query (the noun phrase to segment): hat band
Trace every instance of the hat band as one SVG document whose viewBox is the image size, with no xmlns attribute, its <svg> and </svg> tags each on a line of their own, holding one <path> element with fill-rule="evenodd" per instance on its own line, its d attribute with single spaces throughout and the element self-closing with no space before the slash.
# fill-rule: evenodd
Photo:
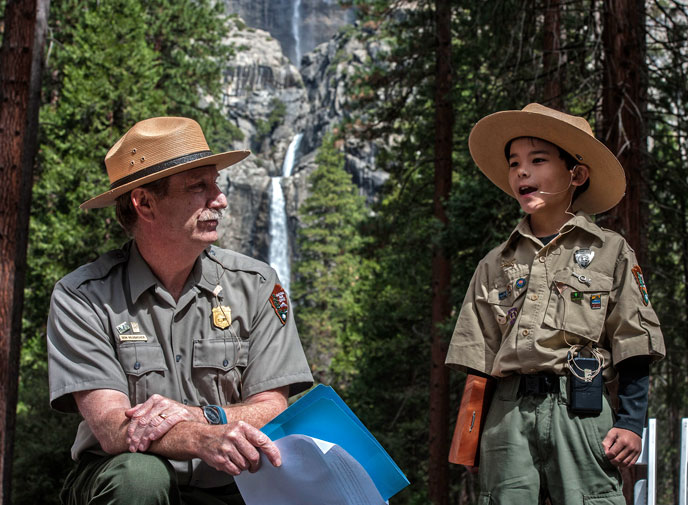
<svg viewBox="0 0 688 505">
<path fill-rule="evenodd" d="M 110 189 L 112 190 L 141 178 L 146 177 L 155 173 L 183 164 L 207 157 L 212 156 L 212 152 L 210 150 L 206 150 L 185 155 L 165 161 L 128 175 L 117 180 L 110 185 Z"/>
</svg>

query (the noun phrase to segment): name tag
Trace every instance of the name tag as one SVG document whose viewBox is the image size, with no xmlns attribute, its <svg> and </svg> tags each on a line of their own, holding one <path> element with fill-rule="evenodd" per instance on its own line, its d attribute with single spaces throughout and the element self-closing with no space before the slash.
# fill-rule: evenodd
<svg viewBox="0 0 688 505">
<path fill-rule="evenodd" d="M 125 334 L 123 335 L 119 335 L 120 341 L 124 342 L 125 341 L 147 341 L 147 337 L 146 335 L 138 334 Z"/>
</svg>

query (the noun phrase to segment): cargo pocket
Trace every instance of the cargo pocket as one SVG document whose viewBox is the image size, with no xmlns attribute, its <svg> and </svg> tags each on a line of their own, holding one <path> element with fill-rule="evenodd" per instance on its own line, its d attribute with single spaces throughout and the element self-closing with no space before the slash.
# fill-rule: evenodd
<svg viewBox="0 0 688 505">
<path fill-rule="evenodd" d="M 203 339 L 194 341 L 193 360 L 193 380 L 201 395 L 210 404 L 217 404 L 224 405 L 241 401 L 241 376 L 247 363 L 248 349 L 248 342 L 235 338 L 221 339 Z"/>
<path fill-rule="evenodd" d="M 128 379 L 130 402 L 134 405 L 145 402 L 151 394 L 162 392 L 158 384 L 168 371 L 162 349 L 159 344 L 130 343 L 119 345 L 118 354 L 120 363 Z"/>
<path fill-rule="evenodd" d="M 610 276 L 593 271 L 574 272 L 570 267 L 554 273 L 548 304 L 543 322 L 550 328 L 564 330 L 569 333 L 597 342 L 602 334 L 613 280 Z M 588 282 L 581 282 L 577 276 L 584 276 Z"/>
<path fill-rule="evenodd" d="M 616 471 L 614 466 L 607 457 L 602 443 L 609 430 L 613 427 L 613 415 L 608 397 L 606 395 L 603 399 L 603 406 L 602 411 L 597 415 L 574 415 L 573 422 L 580 425 L 582 432 L 593 457 L 594 457 L 601 469 L 608 473 Z"/>
</svg>

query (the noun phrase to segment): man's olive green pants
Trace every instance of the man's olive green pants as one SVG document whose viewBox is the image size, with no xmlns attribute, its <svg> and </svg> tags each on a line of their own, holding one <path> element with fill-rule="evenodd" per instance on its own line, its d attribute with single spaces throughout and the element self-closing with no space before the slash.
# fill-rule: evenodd
<svg viewBox="0 0 688 505">
<path fill-rule="evenodd" d="M 613 425 L 613 416 L 607 397 L 603 398 L 603 411 L 597 415 L 580 415 L 569 412 L 568 405 L 567 377 L 559 377 L 559 392 L 540 395 L 519 394 L 520 375 L 516 375 L 500 380 L 492 400 L 481 439 L 479 473 L 481 492 L 479 504 L 484 505 L 534 505 L 543 502 L 548 495 L 553 505 L 625 505 L 620 473 L 605 456 L 602 441 Z"/>
<path fill-rule="evenodd" d="M 234 484 L 220 488 L 204 489 L 178 485 L 175 471 L 166 459 L 151 454 L 139 453 L 126 453 L 113 456 L 100 457 L 86 454 L 67 478 L 60 496 L 62 503 L 66 505 L 145 505 L 245 505 Z"/>
</svg>

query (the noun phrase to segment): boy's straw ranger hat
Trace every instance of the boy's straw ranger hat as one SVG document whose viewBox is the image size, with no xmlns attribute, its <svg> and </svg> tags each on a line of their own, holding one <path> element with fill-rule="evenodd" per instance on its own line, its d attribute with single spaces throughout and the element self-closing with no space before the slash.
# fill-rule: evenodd
<svg viewBox="0 0 688 505">
<path fill-rule="evenodd" d="M 110 149 L 105 158 L 105 163 L 110 182 L 109 190 L 81 204 L 79 208 L 102 208 L 113 204 L 118 196 L 147 183 L 187 170 L 203 166 L 214 165 L 218 171 L 228 167 L 240 161 L 251 153 L 246 150 L 213 154 L 209 148 L 199 124 L 191 119 L 179 117 L 159 117 L 144 120 L 137 123 Z"/>
<path fill-rule="evenodd" d="M 589 167 L 589 188 L 575 199 L 572 207 L 574 211 L 582 210 L 590 214 L 601 213 L 615 206 L 625 194 L 626 181 L 624 171 L 618 160 L 606 146 L 594 137 L 591 127 L 585 119 L 554 110 L 533 102 L 521 110 L 505 111 L 494 113 L 480 120 L 474 127 L 469 137 L 469 148 L 474 161 L 485 175 L 497 186 L 511 196 L 515 198 L 508 181 L 509 166 L 504 149 L 510 140 L 521 137 L 533 137 L 545 140 L 559 147 L 571 155 L 579 162 Z"/>
</svg>

